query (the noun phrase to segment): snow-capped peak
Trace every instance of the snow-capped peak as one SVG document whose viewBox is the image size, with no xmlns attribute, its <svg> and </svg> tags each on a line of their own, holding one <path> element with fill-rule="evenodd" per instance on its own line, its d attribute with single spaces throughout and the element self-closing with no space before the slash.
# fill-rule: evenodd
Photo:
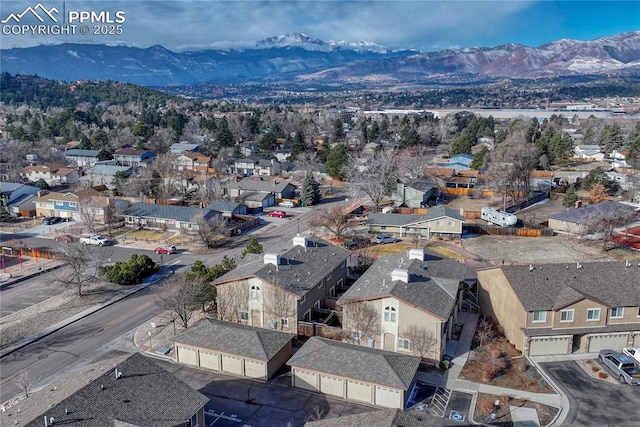
<svg viewBox="0 0 640 427">
<path fill-rule="evenodd" d="M 358 42 L 336 41 L 325 41 L 311 37 L 302 33 L 289 33 L 285 34 L 266 38 L 256 43 L 256 47 L 264 49 L 273 48 L 279 48 L 298 47 L 312 51 L 331 51 L 337 49 L 346 49 L 358 51 L 387 52 L 385 48 L 374 43 L 364 41 Z"/>
</svg>

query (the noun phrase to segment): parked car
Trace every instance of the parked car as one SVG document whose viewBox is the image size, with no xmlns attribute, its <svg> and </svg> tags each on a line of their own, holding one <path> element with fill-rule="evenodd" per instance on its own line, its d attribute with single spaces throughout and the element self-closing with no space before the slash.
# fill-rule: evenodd
<svg viewBox="0 0 640 427">
<path fill-rule="evenodd" d="M 622 349 L 622 353 L 635 359 L 636 363 L 640 363 L 640 347 L 625 347 Z"/>
<path fill-rule="evenodd" d="M 611 350 L 601 350 L 598 357 L 599 363 L 611 372 L 612 376 L 618 379 L 623 383 L 634 385 L 640 385 L 640 367 L 633 358 L 625 354 Z"/>
<path fill-rule="evenodd" d="M 62 234 L 64 235 L 59 235 L 54 238 L 55 241 L 62 242 L 71 242 L 76 240 L 77 239 L 73 236 L 68 234 Z"/>
<path fill-rule="evenodd" d="M 290 201 L 283 201 L 278 204 L 279 207 L 292 208 L 293 208 L 296 206 L 294 202 Z"/>
<path fill-rule="evenodd" d="M 374 243 L 379 244 L 396 243 L 398 239 L 394 236 L 392 236 L 384 234 L 380 234 L 374 239 Z"/>
<path fill-rule="evenodd" d="M 268 216 L 273 217 L 278 217 L 282 218 L 286 217 L 286 213 L 282 211 L 270 211 L 268 214 Z"/>
<path fill-rule="evenodd" d="M 60 217 L 54 216 L 50 216 L 52 217 L 48 217 L 44 218 L 43 223 L 43 224 L 48 225 L 56 224 L 57 223 L 62 222 L 62 218 Z"/>
<path fill-rule="evenodd" d="M 157 247 L 154 249 L 155 253 L 160 254 L 174 254 L 178 251 L 175 245 L 164 245 L 166 246 L 161 246 Z"/>
<path fill-rule="evenodd" d="M 112 243 L 109 239 L 100 235 L 96 235 L 92 236 L 86 236 L 80 237 L 79 241 L 84 244 L 87 245 L 93 245 L 104 246 L 108 245 Z"/>
</svg>

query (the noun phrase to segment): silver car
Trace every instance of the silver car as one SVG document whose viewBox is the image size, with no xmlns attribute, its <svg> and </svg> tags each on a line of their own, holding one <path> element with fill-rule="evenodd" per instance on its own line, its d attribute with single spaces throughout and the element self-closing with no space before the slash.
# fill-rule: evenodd
<svg viewBox="0 0 640 427">
<path fill-rule="evenodd" d="M 622 353 L 611 350 L 601 350 L 598 357 L 599 363 L 609 370 L 614 377 L 625 383 L 632 385 L 640 385 L 640 366 L 630 357 Z"/>
</svg>

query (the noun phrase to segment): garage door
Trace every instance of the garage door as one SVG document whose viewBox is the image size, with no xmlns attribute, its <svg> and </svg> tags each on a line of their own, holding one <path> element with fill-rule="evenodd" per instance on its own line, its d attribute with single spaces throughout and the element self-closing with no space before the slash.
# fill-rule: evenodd
<svg viewBox="0 0 640 427">
<path fill-rule="evenodd" d="M 363 383 L 356 381 L 349 380 L 347 384 L 347 398 L 351 400 L 355 400 L 365 402 L 371 404 L 372 402 L 372 384 Z"/>
<path fill-rule="evenodd" d="M 200 366 L 203 368 L 219 371 L 220 370 L 219 361 L 219 354 L 211 352 L 204 351 L 200 351 L 199 355 L 200 359 Z"/>
<path fill-rule="evenodd" d="M 182 347 L 178 347 L 178 354 L 179 362 L 185 364 L 197 366 L 197 361 L 196 350 L 188 348 Z"/>
<path fill-rule="evenodd" d="M 320 391 L 326 394 L 339 397 L 344 398 L 344 380 L 338 378 L 325 375 L 320 375 Z"/>
<path fill-rule="evenodd" d="M 316 373 L 294 369 L 294 386 L 303 389 L 313 391 L 317 391 L 316 383 L 317 381 L 316 379 L 317 375 Z"/>
<path fill-rule="evenodd" d="M 248 359 L 245 359 L 245 376 L 252 378 L 260 379 L 262 380 L 266 380 L 266 370 L 265 363 L 260 361 L 256 361 Z"/>
<path fill-rule="evenodd" d="M 589 338 L 589 342 L 588 353 L 595 353 L 601 350 L 605 349 L 609 349 L 619 351 L 627 345 L 627 340 L 628 334 L 624 333 L 622 334 L 612 334 L 590 335 Z"/>
<path fill-rule="evenodd" d="M 228 355 L 222 354 L 222 371 L 230 373 L 237 375 L 242 375 L 242 359 L 239 357 Z"/>
<path fill-rule="evenodd" d="M 547 337 L 531 338 L 529 345 L 529 356 L 546 355 L 554 355 L 567 354 L 570 348 L 571 341 L 571 337 L 564 336 L 562 337 Z"/>
<path fill-rule="evenodd" d="M 636 347 L 640 347 L 640 334 L 635 334 L 633 343 L 634 342 L 633 346 Z"/>
<path fill-rule="evenodd" d="M 380 386 L 376 386 L 375 393 L 375 405 L 383 407 L 392 408 L 404 409 L 400 392 L 397 390 L 385 388 Z"/>
</svg>

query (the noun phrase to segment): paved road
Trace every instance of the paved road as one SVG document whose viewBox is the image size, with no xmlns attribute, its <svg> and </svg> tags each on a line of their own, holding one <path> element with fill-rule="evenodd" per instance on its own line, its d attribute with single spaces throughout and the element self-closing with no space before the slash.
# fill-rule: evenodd
<svg viewBox="0 0 640 427">
<path fill-rule="evenodd" d="M 619 384 L 611 384 L 591 378 L 579 367 L 575 361 L 540 363 L 545 370 L 565 392 L 570 402 L 570 408 L 563 425 L 580 426 L 620 426 L 635 425 L 640 418 L 640 388 Z"/>
</svg>

